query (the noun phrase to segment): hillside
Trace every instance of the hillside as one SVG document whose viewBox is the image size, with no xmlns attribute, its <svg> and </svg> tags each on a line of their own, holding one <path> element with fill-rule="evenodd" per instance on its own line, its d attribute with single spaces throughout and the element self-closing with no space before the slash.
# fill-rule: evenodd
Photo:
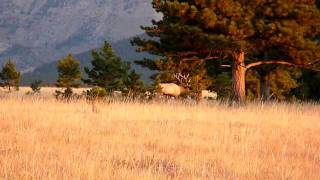
<svg viewBox="0 0 320 180">
<path fill-rule="evenodd" d="M 94 48 L 99 47 L 105 39 L 115 44 L 119 40 L 126 39 L 136 35 L 142 33 L 140 26 L 150 24 L 152 19 L 157 18 L 160 16 L 153 11 L 150 0 L 51 0 L 1 0 L 0 7 L 0 65 L 10 57 L 15 60 L 19 69 L 24 72 L 28 72 L 44 64 L 55 61 L 70 52 L 76 54 L 80 54 Z"/>
<path fill-rule="evenodd" d="M 149 76 L 152 75 L 150 71 L 146 69 L 136 65 L 132 62 L 135 60 L 144 58 L 145 57 L 151 56 L 145 53 L 137 53 L 130 43 L 130 39 L 125 39 L 112 44 L 115 52 L 124 60 L 131 62 L 132 66 L 138 73 L 142 75 L 142 79 L 146 82 L 150 82 Z M 41 79 L 45 84 L 54 84 L 57 78 L 57 68 L 56 70 L 57 61 L 52 61 L 54 62 L 47 63 L 43 65 L 38 67 L 34 70 L 32 72 L 24 73 L 21 80 L 21 84 L 24 85 L 29 85 L 32 81 Z M 90 61 L 92 60 L 91 55 L 91 51 L 87 51 L 82 53 L 74 55 L 76 59 L 80 61 L 81 65 L 81 69 L 86 66 L 90 66 Z"/>
</svg>

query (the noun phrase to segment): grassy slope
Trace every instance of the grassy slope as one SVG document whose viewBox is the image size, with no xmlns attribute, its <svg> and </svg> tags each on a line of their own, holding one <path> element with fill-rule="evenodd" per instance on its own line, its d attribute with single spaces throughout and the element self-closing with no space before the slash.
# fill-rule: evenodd
<svg viewBox="0 0 320 180">
<path fill-rule="evenodd" d="M 29 98 L 11 98 L 2 98 L 0 105 L 0 177 L 7 179 L 47 179 L 52 178 L 63 179 L 67 178 L 96 179 L 165 179 L 211 179 L 215 178 L 236 179 L 320 179 L 320 120 L 320 106 L 307 104 L 301 105 L 278 104 L 258 105 L 253 104 L 245 107 L 229 107 L 222 105 L 214 105 L 208 106 L 204 104 L 196 106 L 182 104 L 177 102 L 167 103 L 124 103 L 116 102 L 108 104 L 81 101 L 65 103 L 56 101 L 52 99 L 40 99 L 36 101 Z"/>
</svg>

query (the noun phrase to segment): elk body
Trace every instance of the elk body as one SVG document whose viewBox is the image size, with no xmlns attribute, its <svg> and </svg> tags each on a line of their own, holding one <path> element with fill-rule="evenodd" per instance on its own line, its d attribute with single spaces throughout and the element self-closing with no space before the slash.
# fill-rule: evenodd
<svg viewBox="0 0 320 180">
<path fill-rule="evenodd" d="M 186 93 L 189 91 L 188 88 L 183 87 L 173 83 L 160 83 L 159 85 L 161 89 L 161 93 L 165 95 L 176 97 L 180 96 L 181 94 Z"/>
<path fill-rule="evenodd" d="M 159 85 L 160 89 L 160 93 L 164 95 L 175 97 L 177 97 L 183 94 L 190 92 L 191 82 L 191 80 L 189 74 L 185 75 L 183 75 L 180 73 L 176 73 L 174 77 L 175 77 L 178 83 L 179 84 L 171 83 L 160 83 Z M 209 99 L 216 100 L 218 96 L 216 92 L 211 91 L 207 90 L 203 90 L 201 91 L 193 94 L 194 98 L 195 96 L 198 102 L 199 101 L 202 99 Z"/>
<path fill-rule="evenodd" d="M 189 92 L 189 88 L 191 87 L 191 79 L 189 78 L 190 76 L 189 74 L 185 75 L 183 75 L 180 73 L 176 73 L 174 76 L 177 81 L 180 84 L 178 85 L 174 83 L 161 83 L 159 84 L 161 91 L 160 93 L 164 95 L 176 97 L 180 96 L 182 94 Z"/>
</svg>

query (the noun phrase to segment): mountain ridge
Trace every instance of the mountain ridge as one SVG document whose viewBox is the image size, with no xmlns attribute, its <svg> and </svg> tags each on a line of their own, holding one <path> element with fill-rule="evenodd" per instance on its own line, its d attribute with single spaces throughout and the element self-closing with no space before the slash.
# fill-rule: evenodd
<svg viewBox="0 0 320 180">
<path fill-rule="evenodd" d="M 0 4 L 0 66 L 9 58 L 14 60 L 17 64 L 18 69 L 24 72 L 29 72 L 44 64 L 55 61 L 70 53 L 78 54 L 98 47 L 106 40 L 112 43 L 115 43 L 123 39 L 127 39 L 141 33 L 140 25 L 150 25 L 152 19 L 156 19 L 160 17 L 152 8 L 151 0 L 2 0 Z"/>
</svg>

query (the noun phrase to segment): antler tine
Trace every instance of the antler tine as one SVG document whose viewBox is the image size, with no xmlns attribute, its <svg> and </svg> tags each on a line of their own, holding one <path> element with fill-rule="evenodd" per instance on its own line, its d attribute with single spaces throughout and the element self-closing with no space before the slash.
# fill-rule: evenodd
<svg viewBox="0 0 320 180">
<path fill-rule="evenodd" d="M 191 87 L 191 81 L 192 81 L 190 77 L 190 74 L 187 74 L 186 77 L 186 85 L 189 87 Z"/>
<path fill-rule="evenodd" d="M 188 80 L 190 76 L 190 74 L 186 74 L 188 75 L 184 75 L 185 80 Z"/>
<path fill-rule="evenodd" d="M 181 76 L 181 74 L 179 73 L 175 73 L 175 75 L 174 76 L 179 83 L 182 83 Z"/>
<path fill-rule="evenodd" d="M 188 74 L 187 77 L 187 86 L 191 86 L 192 79 L 190 78 L 190 74 Z"/>
<path fill-rule="evenodd" d="M 185 74 L 187 75 L 181 75 L 181 76 L 186 82 L 189 78 L 190 74 Z"/>
</svg>

